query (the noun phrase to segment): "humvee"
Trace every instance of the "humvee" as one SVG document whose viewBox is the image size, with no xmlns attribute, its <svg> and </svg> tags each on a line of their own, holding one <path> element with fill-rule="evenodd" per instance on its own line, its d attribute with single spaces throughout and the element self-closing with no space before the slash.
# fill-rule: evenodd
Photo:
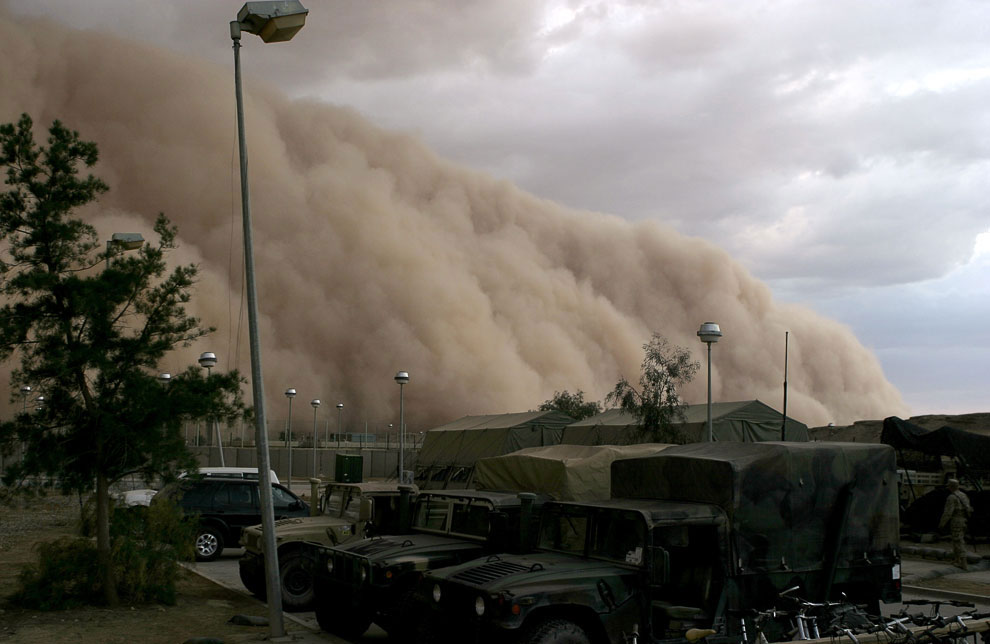
<svg viewBox="0 0 990 644">
<path fill-rule="evenodd" d="M 425 572 L 495 552 L 526 552 L 534 546 L 539 508 L 547 498 L 599 499 L 609 497 L 608 464 L 617 459 L 655 453 L 670 446 L 647 444 L 625 447 L 560 445 L 525 449 L 506 455 L 481 459 L 477 463 L 477 482 L 486 486 L 485 490 L 421 491 L 414 507 L 411 534 L 376 537 L 321 550 L 315 576 L 316 614 L 322 629 L 348 637 L 360 635 L 373 621 L 395 638 L 404 639 L 411 635 L 408 627 L 418 621 L 409 611 L 411 591 Z"/>
<path fill-rule="evenodd" d="M 419 641 L 523 641 L 532 644 L 554 641 L 620 643 L 635 632 L 642 641 L 681 640 L 690 629 L 712 629 L 708 642 L 739 640 L 749 611 L 771 609 L 780 592 L 798 585 L 803 596 L 816 601 L 843 599 L 879 610 L 879 603 L 900 600 L 897 488 L 893 449 L 886 445 L 807 443 L 704 443 L 673 447 L 655 456 L 612 463 L 612 500 L 594 503 L 547 503 L 543 507 L 535 552 L 492 556 L 430 572 L 418 586 Z M 772 640 L 787 637 L 764 629 Z"/>
<path fill-rule="evenodd" d="M 398 484 L 393 482 L 363 482 L 359 483 L 329 483 L 324 489 L 320 497 L 318 512 L 315 516 L 286 519 L 275 522 L 275 539 L 278 556 L 283 606 L 291 612 L 311 609 L 313 598 L 313 579 L 312 572 L 318 547 L 342 544 L 374 534 L 390 534 L 398 531 L 400 514 L 401 494 Z M 239 561 L 240 580 L 251 593 L 263 598 L 266 594 L 261 525 L 245 528 L 239 541 L 246 551 Z M 415 494 L 415 489 L 410 487 L 410 494 Z"/>
</svg>

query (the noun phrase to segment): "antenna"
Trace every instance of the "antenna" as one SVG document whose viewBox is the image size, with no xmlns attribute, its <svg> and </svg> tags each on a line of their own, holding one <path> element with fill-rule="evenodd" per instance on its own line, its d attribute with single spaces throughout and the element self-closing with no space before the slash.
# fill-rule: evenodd
<svg viewBox="0 0 990 644">
<path fill-rule="evenodd" d="M 786 421 L 787 417 L 786 413 L 787 407 L 787 367 L 788 347 L 789 331 L 785 331 L 785 365 L 783 387 L 783 409 L 782 416 L 781 441 L 786 441 Z"/>
</svg>

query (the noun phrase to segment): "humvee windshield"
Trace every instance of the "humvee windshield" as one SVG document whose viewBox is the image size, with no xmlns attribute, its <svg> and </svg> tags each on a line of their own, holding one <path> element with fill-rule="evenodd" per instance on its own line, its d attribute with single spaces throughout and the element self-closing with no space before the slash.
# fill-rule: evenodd
<svg viewBox="0 0 990 644">
<path fill-rule="evenodd" d="M 550 506 L 545 508 L 541 523 L 538 547 L 542 549 L 595 558 L 631 565 L 641 565 L 646 547 L 646 523 L 639 514 L 631 511 L 573 506 Z"/>
<path fill-rule="evenodd" d="M 361 492 L 359 488 L 347 486 L 332 486 L 326 491 L 323 513 L 329 516 L 343 518 L 355 523 L 359 521 Z"/>
<path fill-rule="evenodd" d="M 412 527 L 424 531 L 479 538 L 488 538 L 490 529 L 489 519 L 494 506 L 485 499 L 469 499 L 442 497 L 428 495 L 417 501 Z"/>
</svg>

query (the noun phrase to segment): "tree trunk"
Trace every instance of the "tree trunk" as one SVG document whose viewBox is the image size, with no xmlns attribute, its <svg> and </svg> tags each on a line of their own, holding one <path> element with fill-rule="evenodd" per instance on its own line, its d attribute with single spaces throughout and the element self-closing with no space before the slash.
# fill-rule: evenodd
<svg viewBox="0 0 990 644">
<path fill-rule="evenodd" d="M 105 600 L 108 606 L 114 607 L 119 604 L 119 600 L 116 587 L 116 582 L 111 557 L 111 550 L 109 526 L 110 513 L 109 494 L 109 486 L 106 476 L 101 473 L 97 476 L 96 500 L 97 504 L 96 531 L 97 535 L 98 562 Z"/>
</svg>

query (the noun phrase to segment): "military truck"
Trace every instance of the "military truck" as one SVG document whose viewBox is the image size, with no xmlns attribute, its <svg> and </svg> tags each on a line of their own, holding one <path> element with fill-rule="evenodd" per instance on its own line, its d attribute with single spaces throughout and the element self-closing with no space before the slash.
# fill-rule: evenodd
<svg viewBox="0 0 990 644">
<path fill-rule="evenodd" d="M 398 531 L 400 511 L 400 488 L 395 482 L 373 482 L 337 483 L 325 485 L 315 516 L 285 519 L 275 522 L 275 539 L 278 556 L 283 605 L 287 611 L 310 610 L 313 600 L 313 565 L 318 547 L 342 544 L 374 534 L 390 534 Z M 242 582 L 249 591 L 263 599 L 266 593 L 261 525 L 245 528 L 240 541 L 246 552 L 239 561 L 239 571 Z M 410 494 L 415 494 L 415 489 L 410 487 Z"/>
<path fill-rule="evenodd" d="M 395 638 L 403 638 L 402 626 L 409 621 L 406 598 L 425 571 L 474 559 L 486 553 L 525 551 L 531 547 L 536 531 L 537 511 L 543 500 L 533 494 L 470 490 L 424 491 L 417 496 L 413 510 L 411 531 L 407 534 L 374 537 L 318 550 L 318 561 L 314 575 L 315 609 L 318 622 L 323 630 L 346 637 L 358 637 L 374 622 Z"/>
<path fill-rule="evenodd" d="M 362 540 L 322 550 L 316 574 L 316 614 L 322 629 L 345 636 L 359 636 L 373 620 L 393 637 L 404 639 L 411 634 L 405 627 L 417 621 L 409 612 L 408 598 L 414 586 L 426 571 L 467 561 L 488 553 L 529 551 L 534 543 L 538 518 L 537 510 L 546 499 L 607 499 L 610 493 L 609 464 L 617 459 L 656 453 L 669 447 L 660 443 L 621 447 L 560 445 L 528 448 L 504 455 L 478 460 L 476 481 L 488 489 L 482 490 L 423 491 L 416 500 L 411 534 Z"/>
<path fill-rule="evenodd" d="M 642 641 L 683 640 L 690 629 L 712 629 L 708 642 L 738 640 L 749 611 L 771 609 L 782 591 L 798 585 L 801 596 L 817 601 L 843 598 L 879 610 L 879 603 L 900 601 L 900 570 L 896 473 L 893 450 L 885 445 L 809 443 L 705 443 L 672 447 L 652 457 L 615 461 L 612 465 L 612 500 L 594 503 L 548 503 L 543 506 L 537 546 L 532 554 L 491 556 L 429 573 L 418 586 L 419 641 L 528 642 L 624 642 L 634 631 Z M 763 629 L 769 639 L 786 639 L 783 629 Z"/>
</svg>

